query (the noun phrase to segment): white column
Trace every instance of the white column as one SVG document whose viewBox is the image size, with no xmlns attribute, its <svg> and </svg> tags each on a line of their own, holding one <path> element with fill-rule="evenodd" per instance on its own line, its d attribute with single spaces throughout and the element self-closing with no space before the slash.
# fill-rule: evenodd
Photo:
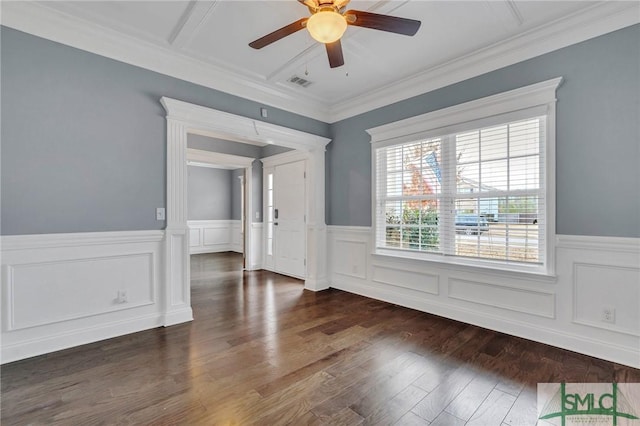
<svg viewBox="0 0 640 426">
<path fill-rule="evenodd" d="M 245 269 L 249 271 L 254 270 L 257 261 L 255 249 L 255 237 L 252 224 L 255 207 L 253 201 L 253 166 L 252 164 L 245 168 L 245 178 L 244 182 L 245 194 L 245 200 L 246 204 L 245 209 L 246 214 L 244 218 L 245 234 L 244 236 L 245 240 L 244 254 L 245 258 Z"/>
<path fill-rule="evenodd" d="M 189 238 L 189 232 L 187 224 L 187 166 L 186 161 L 187 133 L 184 123 L 167 117 L 167 226 L 165 232 L 165 275 L 163 296 L 164 304 L 164 325 L 168 326 L 193 320 L 192 310 L 190 304 Z"/>
<path fill-rule="evenodd" d="M 325 146 L 313 150 L 309 153 L 307 182 L 310 182 L 308 189 L 308 195 L 307 246 L 307 276 L 305 282 L 305 289 L 316 291 L 324 290 L 329 288 L 327 273 L 327 230 L 325 220 Z"/>
</svg>

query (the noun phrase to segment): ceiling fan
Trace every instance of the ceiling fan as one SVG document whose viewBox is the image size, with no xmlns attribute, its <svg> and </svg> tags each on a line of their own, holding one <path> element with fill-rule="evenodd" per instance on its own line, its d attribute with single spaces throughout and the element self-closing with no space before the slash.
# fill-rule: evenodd
<svg viewBox="0 0 640 426">
<path fill-rule="evenodd" d="M 331 69 L 344 65 L 344 59 L 340 40 L 348 25 L 363 27 L 405 35 L 412 36 L 417 32 L 421 24 L 418 20 L 409 19 L 355 10 L 346 10 L 346 6 L 350 0 L 297 0 L 302 4 L 306 5 L 311 13 L 310 17 L 300 19 L 250 43 L 249 46 L 255 49 L 260 49 L 300 30 L 306 28 L 314 39 L 325 44 Z"/>
</svg>

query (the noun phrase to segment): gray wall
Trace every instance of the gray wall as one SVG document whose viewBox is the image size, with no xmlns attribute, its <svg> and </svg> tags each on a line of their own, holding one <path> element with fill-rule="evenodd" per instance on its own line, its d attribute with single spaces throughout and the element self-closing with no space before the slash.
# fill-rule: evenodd
<svg viewBox="0 0 640 426">
<path fill-rule="evenodd" d="M 556 172 L 557 176 L 557 230 L 558 234 L 640 237 L 640 25 L 636 25 L 471 79 L 336 123 L 331 126 L 332 143 L 328 144 L 326 183 L 328 201 L 326 207 L 327 223 L 333 225 L 371 226 L 371 163 L 369 138 L 366 129 L 560 76 L 566 78 L 557 92 Z"/>
<path fill-rule="evenodd" d="M 292 149 L 276 145 L 267 145 L 261 148 L 261 158 L 269 157 L 275 155 L 291 151 Z"/>
<path fill-rule="evenodd" d="M 0 34 L 1 134 L 1 212 L 0 233 L 4 235 L 73 232 L 163 229 L 166 222 L 155 220 L 155 209 L 166 204 L 166 128 L 165 113 L 158 99 L 165 96 L 324 136 L 329 136 L 329 124 L 270 107 L 268 120 L 260 117 L 261 104 L 66 46 L 4 27 Z"/>
<path fill-rule="evenodd" d="M 1 132 L 1 230 L 2 235 L 95 231 L 162 229 L 166 223 L 155 220 L 155 208 L 165 206 L 166 122 L 159 98 L 166 96 L 260 120 L 260 104 L 2 27 L 0 36 Z M 370 145 L 365 129 L 563 75 L 566 79 L 558 91 L 557 118 L 557 232 L 562 234 L 640 237 L 640 127 L 640 91 L 637 84 L 640 73 L 640 25 L 628 28 L 391 105 L 331 125 L 270 107 L 269 122 L 335 139 L 327 150 L 327 223 L 334 225 L 371 225 Z M 261 180 L 251 196 L 262 201 L 261 163 L 254 163 L 254 175 Z"/>
<path fill-rule="evenodd" d="M 199 135 L 189 134 L 187 144 L 189 148 L 191 148 L 226 154 L 248 157 L 259 159 L 286 152 L 291 151 L 291 149 L 275 145 L 268 145 L 261 147 L 254 145 L 239 143 L 231 141 Z M 263 173 L 262 162 L 256 160 L 253 164 L 252 173 L 252 198 L 254 211 L 249 213 L 253 223 L 262 222 L 263 218 L 263 192 L 262 183 Z M 238 192 L 237 196 L 236 205 L 232 204 L 232 213 L 233 219 L 240 220 L 240 195 Z"/>
<path fill-rule="evenodd" d="M 188 220 L 228 220 L 232 219 L 232 202 L 231 185 L 232 171 L 228 170 L 193 166 L 188 166 Z"/>
<path fill-rule="evenodd" d="M 261 158 L 262 148 L 258 146 L 203 136 L 199 135 L 189 134 L 187 140 L 188 147 L 191 148 L 226 154 L 248 157 L 252 157 L 257 159 Z M 262 222 L 262 201 L 263 197 L 262 186 L 262 164 L 259 160 L 255 160 L 252 165 L 252 190 L 253 212 L 249 212 L 254 223 Z"/>
</svg>

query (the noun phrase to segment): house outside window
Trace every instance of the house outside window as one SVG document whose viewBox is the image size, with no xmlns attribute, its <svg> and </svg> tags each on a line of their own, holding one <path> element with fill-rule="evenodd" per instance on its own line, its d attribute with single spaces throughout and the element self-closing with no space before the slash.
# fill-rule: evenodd
<svg viewBox="0 0 640 426">
<path fill-rule="evenodd" d="M 376 254 L 544 274 L 553 274 L 553 238 L 555 234 L 555 91 L 561 80 L 556 79 L 368 130 L 372 137 L 374 200 L 373 216 Z"/>
</svg>

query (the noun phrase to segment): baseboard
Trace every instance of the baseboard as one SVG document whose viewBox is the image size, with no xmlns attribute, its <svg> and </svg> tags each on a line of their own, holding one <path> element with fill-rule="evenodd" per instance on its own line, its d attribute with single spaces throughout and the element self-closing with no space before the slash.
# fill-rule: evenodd
<svg viewBox="0 0 640 426">
<path fill-rule="evenodd" d="M 193 312 L 190 306 L 189 308 L 185 308 L 178 310 L 169 312 L 163 316 L 163 324 L 165 327 L 183 323 L 193 321 Z"/>
<path fill-rule="evenodd" d="M 616 345 L 603 341 L 539 326 L 511 319 L 507 321 L 503 318 L 472 310 L 468 310 L 457 306 L 422 300 L 399 293 L 377 288 L 364 284 L 333 280 L 330 287 L 337 289 L 364 296 L 458 321 L 534 341 L 626 365 L 636 368 L 640 368 L 640 362 L 637 349 Z"/>
<path fill-rule="evenodd" d="M 599 236 L 578 236 L 556 235 L 554 251 L 555 275 L 550 277 L 508 272 L 495 269 L 471 269 L 415 259 L 373 255 L 374 238 L 370 227 L 329 226 L 328 231 L 328 249 L 329 280 L 332 287 L 535 341 L 634 367 L 640 369 L 640 286 L 640 269 L 638 262 L 640 251 L 640 239 Z M 615 321 L 602 321 L 603 309 L 614 309 Z"/>
<path fill-rule="evenodd" d="M 261 264 L 252 264 L 254 265 L 249 265 L 246 267 L 245 268 L 246 271 L 255 271 L 262 270 L 264 269 Z"/>
<path fill-rule="evenodd" d="M 326 278 L 318 279 L 311 279 L 307 278 L 306 280 L 305 278 L 305 290 L 308 290 L 316 292 L 326 290 L 330 288 L 330 286 L 329 282 Z"/>
<path fill-rule="evenodd" d="M 231 251 L 235 252 L 230 245 L 223 245 L 219 246 L 214 246 L 195 248 L 191 248 L 190 250 L 190 254 L 199 254 L 214 253 L 231 252 Z"/>
<path fill-rule="evenodd" d="M 77 346 L 92 343 L 124 335 L 162 326 L 162 316 L 158 314 L 151 314 L 98 325 L 93 327 L 69 331 L 21 342 L 10 344 L 3 343 L 0 363 L 6 363 L 66 349 Z"/>
</svg>

